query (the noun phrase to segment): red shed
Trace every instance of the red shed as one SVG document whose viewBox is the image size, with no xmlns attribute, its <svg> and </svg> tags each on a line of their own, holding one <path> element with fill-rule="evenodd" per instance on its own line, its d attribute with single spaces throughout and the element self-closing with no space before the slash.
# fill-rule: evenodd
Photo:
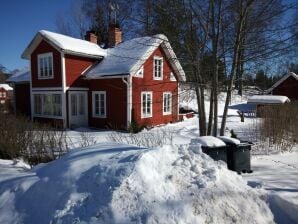
<svg viewBox="0 0 298 224">
<path fill-rule="evenodd" d="M 122 42 L 122 33 L 119 27 L 114 25 L 110 27 L 108 48 L 104 49 L 97 45 L 97 38 L 93 33 L 87 32 L 85 40 L 78 39 L 44 30 L 38 32 L 23 53 L 22 57 L 30 60 L 31 70 L 30 92 L 31 110 L 31 118 L 42 121 L 51 121 L 60 122 L 65 127 L 89 126 L 103 128 L 107 127 L 121 129 L 127 129 L 133 120 L 142 125 L 153 126 L 170 122 L 178 122 L 178 104 L 179 96 L 178 89 L 179 81 L 185 81 L 185 74 L 167 38 L 163 35 L 137 38 Z"/>
<path fill-rule="evenodd" d="M 293 100 L 298 100 L 298 75 L 292 72 L 289 73 L 283 77 L 272 86 L 267 92 L 269 94 L 276 95 L 280 95 L 287 96 L 290 100 L 295 101 Z"/>
</svg>

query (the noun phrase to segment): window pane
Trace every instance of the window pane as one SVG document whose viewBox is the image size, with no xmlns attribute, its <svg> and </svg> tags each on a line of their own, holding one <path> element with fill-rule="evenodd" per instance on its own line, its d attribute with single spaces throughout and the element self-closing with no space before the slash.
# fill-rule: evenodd
<svg viewBox="0 0 298 224">
<path fill-rule="evenodd" d="M 76 116 L 77 114 L 77 99 L 76 95 L 72 94 L 71 97 L 71 112 L 72 116 Z"/>
<path fill-rule="evenodd" d="M 56 116 L 60 116 L 62 115 L 61 100 L 61 95 L 59 94 L 53 94 L 53 115 Z"/>
<path fill-rule="evenodd" d="M 35 114 L 41 114 L 41 95 L 34 95 L 34 101 L 35 105 L 34 106 L 34 110 Z"/>
<path fill-rule="evenodd" d="M 51 72 L 53 72 L 52 69 L 52 59 L 49 55 L 48 60 L 48 75 L 51 76 L 54 74 Z"/>
<path fill-rule="evenodd" d="M 40 72 L 40 76 L 43 77 L 43 70 L 44 72 L 43 65 L 43 58 L 39 58 L 39 66 Z"/>
<path fill-rule="evenodd" d="M 80 115 L 84 115 L 85 113 L 85 106 L 84 108 L 85 101 L 84 94 L 80 94 L 79 97 L 79 113 Z"/>
<path fill-rule="evenodd" d="M 43 114 L 46 115 L 50 115 L 52 114 L 51 111 L 52 106 L 51 108 L 51 102 L 52 98 L 51 95 L 43 95 Z"/>
</svg>

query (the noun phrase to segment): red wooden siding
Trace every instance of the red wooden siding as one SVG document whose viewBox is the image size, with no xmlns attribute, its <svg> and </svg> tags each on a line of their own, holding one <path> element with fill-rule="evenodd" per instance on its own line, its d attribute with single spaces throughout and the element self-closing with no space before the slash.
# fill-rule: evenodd
<svg viewBox="0 0 298 224">
<path fill-rule="evenodd" d="M 154 125 L 163 124 L 171 122 L 174 122 L 178 120 L 178 85 L 177 81 L 170 81 L 170 72 L 174 72 L 164 53 L 162 49 L 158 47 L 155 51 L 144 64 L 144 77 L 142 78 L 133 77 L 132 92 L 132 118 L 136 121 L 141 125 L 154 126 Z M 141 118 L 141 91 L 152 91 L 153 104 L 152 107 L 152 118 Z M 153 60 L 154 56 L 163 56 L 163 80 L 153 80 Z M 169 115 L 163 115 L 163 92 L 172 92 L 172 113 Z"/>
<path fill-rule="evenodd" d="M 122 79 L 115 78 L 113 79 L 108 79 L 90 80 L 89 83 L 88 105 L 89 119 L 89 125 L 93 127 L 105 128 L 122 129 L 126 129 L 127 119 L 127 87 L 125 83 L 123 83 Z M 92 102 L 92 91 L 106 91 L 106 118 L 94 118 L 92 114 L 93 113 Z"/>
<path fill-rule="evenodd" d="M 61 87 L 62 85 L 61 70 L 61 56 L 59 51 L 58 51 L 48 43 L 46 41 L 42 40 L 41 42 L 35 49 L 31 55 L 31 65 L 32 83 L 32 87 Z M 54 53 L 53 54 L 53 64 L 54 78 L 52 79 L 47 79 L 39 80 L 38 77 L 38 62 L 37 58 L 38 54 L 48 53 L 50 52 Z"/>
<path fill-rule="evenodd" d="M 85 70 L 96 61 L 94 59 L 86 58 L 70 55 L 65 55 L 65 61 L 66 81 L 66 86 L 73 87 L 87 87 L 88 85 L 88 83 L 84 80 L 82 78 L 81 73 Z"/>
<path fill-rule="evenodd" d="M 274 94 L 272 95 L 282 95 L 286 96 L 292 100 L 298 100 L 298 80 L 296 80 L 293 76 L 289 76 L 284 82 L 283 81 L 280 85 L 273 89 L 272 93 Z"/>
<path fill-rule="evenodd" d="M 15 84 L 14 87 L 14 97 L 16 110 L 16 114 L 26 115 L 29 116 L 31 115 L 30 92 L 30 84 L 28 83 L 25 83 L 21 84 Z"/>
</svg>

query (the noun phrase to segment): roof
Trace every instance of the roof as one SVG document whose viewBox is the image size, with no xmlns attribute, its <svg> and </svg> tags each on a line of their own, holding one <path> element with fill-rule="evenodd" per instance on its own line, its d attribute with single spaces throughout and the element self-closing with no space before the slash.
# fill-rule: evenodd
<svg viewBox="0 0 298 224">
<path fill-rule="evenodd" d="M 76 54 L 84 56 L 95 57 L 100 58 L 106 55 L 106 51 L 96 44 L 89 41 L 84 40 L 71 37 L 65 35 L 52 32 L 44 30 L 40 30 L 35 36 L 33 39 L 24 51 L 22 55 L 22 58 L 26 59 L 30 59 L 30 55 L 38 44 L 39 44 L 42 39 L 44 39 L 47 41 L 59 50 L 69 54 Z"/>
<path fill-rule="evenodd" d="M 290 100 L 289 98 L 285 96 L 271 95 L 255 95 L 248 98 L 248 99 L 247 103 L 256 104 L 282 104 L 288 102 L 290 102 Z"/>
<path fill-rule="evenodd" d="M 85 74 L 87 79 L 95 79 L 100 78 L 105 76 L 132 75 L 136 73 L 144 63 L 159 46 L 163 48 L 168 59 L 174 70 L 178 76 L 178 80 L 185 81 L 185 74 L 177 58 L 168 41 L 167 37 L 161 34 L 150 37 L 145 37 L 135 38 L 121 43 L 112 48 L 106 50 L 106 55 L 102 61 L 95 66 L 88 70 Z"/>
<path fill-rule="evenodd" d="M 6 90 L 6 91 L 10 91 L 14 89 L 7 84 L 0 84 L 0 90 L 2 88 Z"/>
<path fill-rule="evenodd" d="M 291 76 L 297 80 L 298 80 L 298 75 L 293 72 L 289 72 L 288 74 L 284 76 L 279 80 L 270 88 L 267 90 L 267 93 L 273 92 L 271 91 L 274 89 L 287 79 Z"/>
<path fill-rule="evenodd" d="M 25 70 L 27 71 L 21 71 L 15 74 L 14 74 L 6 80 L 6 82 L 11 83 L 17 83 L 30 82 L 31 78 L 31 74 L 29 70 Z"/>
</svg>

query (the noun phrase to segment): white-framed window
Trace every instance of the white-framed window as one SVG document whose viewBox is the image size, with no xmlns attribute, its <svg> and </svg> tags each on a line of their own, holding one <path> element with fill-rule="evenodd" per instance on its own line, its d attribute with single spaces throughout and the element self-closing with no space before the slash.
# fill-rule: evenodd
<svg viewBox="0 0 298 224">
<path fill-rule="evenodd" d="M 171 107 L 172 109 L 172 93 L 170 92 L 164 92 L 163 95 L 163 115 L 167 115 L 171 114 L 172 110 Z"/>
<path fill-rule="evenodd" d="M 6 97 L 6 92 L 3 92 L 3 97 Z"/>
<path fill-rule="evenodd" d="M 137 72 L 135 76 L 138 77 L 143 78 L 144 72 L 144 66 L 141 66 L 141 67 Z"/>
<path fill-rule="evenodd" d="M 170 72 L 170 81 L 176 81 L 176 79 L 173 72 Z"/>
<path fill-rule="evenodd" d="M 92 93 L 92 97 L 93 113 L 93 117 L 104 118 L 106 118 L 106 91 L 93 91 Z"/>
<path fill-rule="evenodd" d="M 152 92 L 141 92 L 141 117 L 144 118 L 152 117 Z"/>
<path fill-rule="evenodd" d="M 163 59 L 162 57 L 154 56 L 153 63 L 153 79 L 156 80 L 162 80 L 163 78 Z"/>
<path fill-rule="evenodd" d="M 0 92 L 0 97 L 2 97 L 2 92 Z"/>
<path fill-rule="evenodd" d="M 48 53 L 40 54 L 38 56 L 38 79 L 52 79 L 54 75 L 53 72 L 53 56 L 52 52 Z"/>
<path fill-rule="evenodd" d="M 34 99 L 34 115 L 36 115 L 48 117 L 61 117 L 62 115 L 62 107 L 61 94 L 56 94 L 58 93 L 52 94 L 46 93 L 37 93 L 39 94 L 34 93 L 33 95 Z"/>
</svg>

